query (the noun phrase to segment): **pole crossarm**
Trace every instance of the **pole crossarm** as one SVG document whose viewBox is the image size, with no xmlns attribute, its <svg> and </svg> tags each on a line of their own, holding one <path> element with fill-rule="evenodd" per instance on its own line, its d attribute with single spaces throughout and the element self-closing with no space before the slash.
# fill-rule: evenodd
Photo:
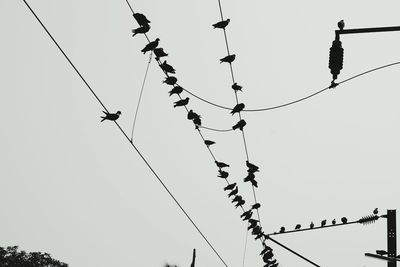
<svg viewBox="0 0 400 267">
<path fill-rule="evenodd" d="M 365 28 L 347 29 L 340 30 L 336 30 L 335 33 L 338 35 L 343 34 L 347 34 L 366 33 L 384 32 L 395 31 L 400 31 L 400 26 L 391 26 L 389 27 L 383 27 Z"/>
<path fill-rule="evenodd" d="M 365 253 L 365 256 L 371 257 L 384 260 L 393 262 L 398 261 L 400 261 L 400 259 L 399 258 L 395 258 L 383 256 L 375 254 L 369 253 Z"/>
</svg>

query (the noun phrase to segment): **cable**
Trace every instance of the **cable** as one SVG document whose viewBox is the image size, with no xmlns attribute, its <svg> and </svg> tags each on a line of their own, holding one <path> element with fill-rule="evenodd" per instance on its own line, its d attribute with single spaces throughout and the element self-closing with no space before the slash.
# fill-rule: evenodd
<svg viewBox="0 0 400 267">
<path fill-rule="evenodd" d="M 132 129 L 131 138 L 131 142 L 133 142 L 133 137 L 136 121 L 139 108 L 141 101 L 142 95 L 144 88 L 147 77 L 148 72 L 152 57 L 152 50 L 149 57 L 149 59 L 145 73 L 145 74 L 142 85 L 138 101 L 135 113 L 134 118 Z"/>
<path fill-rule="evenodd" d="M 200 128 L 213 131 L 220 132 L 226 132 L 233 131 L 233 129 L 220 129 L 212 128 L 204 126 L 197 126 Z"/>
<path fill-rule="evenodd" d="M 128 136 L 118 123 L 114 121 L 116 125 L 124 136 L 139 155 L 153 174 L 177 205 L 191 223 L 200 234 L 210 247 L 223 263 L 224 265 L 228 267 L 228 266 L 219 254 L 214 247 L 209 241 L 186 211 L 172 193 L 152 167 L 146 159 L 142 154 L 132 142 Z M 76 72 L 80 77 L 85 84 L 102 107 L 108 112 L 106 107 L 83 77 L 79 71 L 72 62 L 48 30 L 27 2 L 24 0 L 22 0 L 48 35 Z"/>
<path fill-rule="evenodd" d="M 242 267 L 246 266 L 245 265 L 245 259 L 247 248 L 248 235 L 249 231 L 247 230 L 246 229 L 246 234 L 245 243 L 243 257 L 242 263 Z"/>
</svg>

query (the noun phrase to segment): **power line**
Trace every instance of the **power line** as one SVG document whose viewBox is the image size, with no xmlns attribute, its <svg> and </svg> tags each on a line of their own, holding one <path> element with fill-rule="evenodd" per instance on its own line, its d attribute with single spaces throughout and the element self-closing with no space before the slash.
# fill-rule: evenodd
<svg viewBox="0 0 400 267">
<path fill-rule="evenodd" d="M 200 234 L 206 242 L 218 257 L 222 261 L 224 265 L 228 267 L 228 266 L 216 250 L 189 215 L 176 198 L 162 180 L 147 160 L 132 142 L 128 136 L 118 123 L 114 121 L 116 125 L 121 132 L 138 154 L 145 163 L 150 170 L 177 205 L 191 223 Z M 49 31 L 26 1 L 27 0 L 22 0 L 28 8 L 42 27 L 46 32 L 53 42 L 64 56 L 85 84 L 102 107 L 108 112 L 109 111 L 97 95 L 84 78 L 60 46 Z"/>
</svg>

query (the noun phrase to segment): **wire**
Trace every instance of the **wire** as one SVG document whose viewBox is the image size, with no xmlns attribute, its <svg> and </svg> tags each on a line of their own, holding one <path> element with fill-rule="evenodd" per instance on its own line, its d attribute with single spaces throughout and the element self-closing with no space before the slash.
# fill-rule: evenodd
<svg viewBox="0 0 400 267">
<path fill-rule="evenodd" d="M 219 129 L 203 126 L 197 126 L 200 128 L 213 131 L 220 132 L 226 132 L 233 131 L 233 129 Z"/>
<path fill-rule="evenodd" d="M 156 178 L 169 195 L 174 201 L 186 217 L 200 234 L 206 242 L 223 263 L 224 265 L 228 267 L 228 266 L 216 250 L 189 215 L 176 198 L 162 180 L 147 160 L 132 142 L 128 136 L 118 123 L 114 121 L 116 125 L 124 136 L 139 155 Z M 108 112 L 106 107 L 84 78 L 63 50 L 33 10 L 27 2 L 24 0 L 22 0 L 48 35 L 76 72 L 80 77 L 85 84 L 102 107 Z"/>
<path fill-rule="evenodd" d="M 149 59 L 145 73 L 139 97 L 135 113 L 134 118 L 132 129 L 131 138 L 131 142 L 133 142 L 133 137 L 136 121 L 138 112 L 142 97 L 142 95 L 144 88 L 147 77 L 148 72 L 152 57 L 152 50 L 149 57 Z"/>
<path fill-rule="evenodd" d="M 242 267 L 246 266 L 245 265 L 245 260 L 247 248 L 248 235 L 249 231 L 247 230 L 246 229 L 246 234 L 245 243 L 243 257 L 242 263 Z"/>
</svg>

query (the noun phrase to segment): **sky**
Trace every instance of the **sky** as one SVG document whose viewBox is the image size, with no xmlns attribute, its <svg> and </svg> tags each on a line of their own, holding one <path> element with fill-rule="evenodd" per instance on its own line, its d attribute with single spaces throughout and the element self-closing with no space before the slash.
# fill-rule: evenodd
<svg viewBox="0 0 400 267">
<path fill-rule="evenodd" d="M 18 245 L 22 250 L 48 252 L 55 258 L 74 266 L 161 266 L 166 262 L 189 267 L 193 248 L 197 250 L 196 266 L 224 266 L 161 186 L 145 164 L 112 122 L 99 122 L 103 110 L 22 2 L 2 0 L 0 4 L 0 28 L 2 35 L 0 54 L 2 126 L 0 133 L 0 215 L 1 246 Z M 389 209 L 399 209 L 400 142 L 399 67 L 394 66 L 355 79 L 298 104 L 266 112 L 242 112 L 247 124 L 245 131 L 250 161 L 259 166 L 257 197 L 263 229 L 268 233 L 278 231 L 282 225 L 291 230 L 297 224 L 306 225 L 345 216 L 352 221 L 370 214 L 375 207 L 383 214 Z M 224 16 L 231 19 L 227 32 L 230 49 L 236 56 L 233 68 L 237 82 L 244 87 L 238 98 L 250 109 L 279 105 L 308 95 L 328 86 L 332 80 L 327 59 L 338 21 L 344 19 L 347 28 L 399 26 L 399 1 L 301 1 L 222 1 Z M 223 189 L 224 181 L 217 177 L 217 168 L 192 123 L 187 120 L 184 108 L 172 108 L 177 96 L 167 96 L 171 87 L 161 83 L 165 77 L 153 59 L 150 66 L 136 125 L 133 141 L 230 267 L 243 266 L 247 226 L 240 218 L 241 211 L 233 207 Z M 131 30 L 137 26 L 125 1 L 67 1 L 31 0 L 29 3 L 110 111 L 123 111 L 118 123 L 130 134 L 141 85 L 149 57 L 139 51 L 148 43 L 142 34 L 132 38 Z M 228 65 L 218 63 L 226 54 L 222 30 L 212 30 L 212 24 L 220 20 L 218 1 L 151 1 L 138 0 L 130 2 L 135 11 L 145 14 L 151 22 L 150 39 L 160 38 L 160 44 L 168 54 L 167 62 L 175 67 L 179 84 L 192 92 L 221 105 L 232 107 L 236 105 Z M 386 248 L 386 221 L 382 219 L 371 225 L 354 225 L 276 236 L 277 240 L 322 266 L 384 267 L 385 262 L 365 257 L 364 253 Z M 340 81 L 367 70 L 400 60 L 400 32 L 341 36 L 344 53 L 344 67 L 339 76 Z M 246 174 L 244 145 L 240 131 L 216 132 L 203 130 L 204 138 L 216 141 L 212 149 L 218 159 L 229 164 L 230 181 L 237 182 L 247 203 L 253 203 L 251 187 L 242 181 Z M 201 115 L 204 126 L 226 129 L 238 122 L 238 117 L 191 97 L 188 107 Z M 282 267 L 301 267 L 312 265 L 268 241 Z M 260 243 L 248 235 L 244 266 L 263 266 Z"/>
</svg>

